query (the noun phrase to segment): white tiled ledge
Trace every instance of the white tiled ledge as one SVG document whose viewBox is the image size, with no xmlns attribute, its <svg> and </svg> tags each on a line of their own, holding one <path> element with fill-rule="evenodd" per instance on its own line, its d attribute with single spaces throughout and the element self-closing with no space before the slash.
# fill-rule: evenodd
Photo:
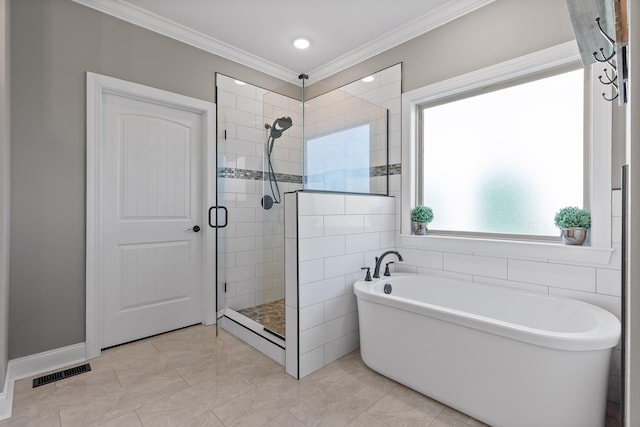
<svg viewBox="0 0 640 427">
<path fill-rule="evenodd" d="M 605 266 L 610 264 L 612 255 L 614 252 L 614 248 L 596 248 L 588 246 L 574 246 L 557 243 L 516 241 L 506 240 L 460 237 L 429 235 L 425 236 L 401 235 L 397 246 L 411 248 L 448 252 L 452 252 L 479 255 L 484 255 L 531 260 L 546 260 L 550 262 L 587 264 Z"/>
</svg>

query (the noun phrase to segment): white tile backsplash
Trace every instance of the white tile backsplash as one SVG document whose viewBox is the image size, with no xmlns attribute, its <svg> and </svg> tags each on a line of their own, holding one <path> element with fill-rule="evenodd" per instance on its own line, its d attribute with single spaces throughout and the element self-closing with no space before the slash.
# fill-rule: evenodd
<svg viewBox="0 0 640 427">
<path fill-rule="evenodd" d="M 377 215 L 367 215 L 364 219 L 364 232 L 377 232 L 390 231 L 394 230 L 395 226 L 395 215 L 391 214 L 381 214 Z"/>
<path fill-rule="evenodd" d="M 596 269 L 592 267 L 588 267 L 548 263 L 517 260 L 509 260 L 508 269 L 508 279 L 510 280 L 551 286 L 566 289 L 570 289 L 587 292 L 596 292 Z"/>
<path fill-rule="evenodd" d="M 341 256 L 345 254 L 345 235 L 335 235 L 337 236 L 332 236 L 304 239 L 299 239 L 299 261 L 304 261 L 329 257 L 334 256 Z"/>
<path fill-rule="evenodd" d="M 364 265 L 364 253 L 356 253 L 347 255 L 327 258 L 324 259 L 324 276 L 325 278 L 341 276 L 359 271 Z"/>
<path fill-rule="evenodd" d="M 364 215 L 332 215 L 324 217 L 324 235 L 341 235 L 363 233 L 364 229 Z"/>
<path fill-rule="evenodd" d="M 597 293 L 620 297 L 621 295 L 621 270 L 597 269 L 596 280 L 596 285 Z"/>
<path fill-rule="evenodd" d="M 314 350 L 303 354 L 301 353 L 299 357 L 299 362 L 300 370 L 299 377 L 302 378 L 308 375 L 325 366 L 324 357 L 324 346 L 320 346 Z"/>
<path fill-rule="evenodd" d="M 381 198 L 377 197 L 348 196 L 347 196 L 346 197 L 346 214 L 350 215 L 357 214 L 376 214 L 380 213 Z"/>
<path fill-rule="evenodd" d="M 381 248 L 381 242 L 382 238 L 381 233 L 365 233 L 361 234 L 353 234 L 345 236 L 346 248 L 346 253 L 350 254 L 352 253 L 363 252 L 371 250 L 377 250 Z"/>
<path fill-rule="evenodd" d="M 303 331 L 322 324 L 325 322 L 325 303 L 320 303 L 304 307 L 299 310 L 299 330 Z"/>
<path fill-rule="evenodd" d="M 345 214 L 345 195 L 312 193 L 303 193 L 298 194 L 299 201 L 298 212 L 299 216 L 314 215 L 314 216 L 321 215 L 341 215 Z"/>
<path fill-rule="evenodd" d="M 344 316 L 348 314 L 353 312 L 357 312 L 357 301 L 355 295 L 351 292 L 343 296 L 330 300 L 325 301 L 324 306 L 324 319 L 329 320 Z"/>
<path fill-rule="evenodd" d="M 328 343 L 324 346 L 325 352 L 325 364 L 330 363 L 347 354 L 353 351 L 359 347 L 359 334 L 356 330 Z"/>
<path fill-rule="evenodd" d="M 507 258 L 502 258 L 449 253 L 444 253 L 443 268 L 448 271 L 491 277 L 507 279 Z"/>
<path fill-rule="evenodd" d="M 339 276 L 333 278 L 306 284 L 301 283 L 298 290 L 300 307 L 303 307 L 321 302 L 341 296 L 345 294 L 345 276 Z"/>
<path fill-rule="evenodd" d="M 324 259 L 319 259 L 317 260 L 312 260 L 303 262 L 299 262 L 298 267 L 298 276 L 299 284 L 302 285 L 310 283 L 319 281 L 324 279 Z"/>
<path fill-rule="evenodd" d="M 298 216 L 298 228 L 299 238 L 306 238 L 324 236 L 324 216 L 313 216 Z"/>
</svg>

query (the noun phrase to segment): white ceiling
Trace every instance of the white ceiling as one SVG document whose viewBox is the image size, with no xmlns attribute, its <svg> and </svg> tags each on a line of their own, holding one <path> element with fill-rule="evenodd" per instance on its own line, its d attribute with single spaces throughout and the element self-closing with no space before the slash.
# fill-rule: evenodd
<svg viewBox="0 0 640 427">
<path fill-rule="evenodd" d="M 300 73 L 308 73 L 312 80 L 319 80 L 437 27 L 487 4 L 494 0 L 179 0 L 73 0 L 80 3 L 251 67 L 287 81 L 295 81 Z M 311 47 L 303 51 L 293 48 L 292 41 L 299 36 L 311 40 Z"/>
</svg>

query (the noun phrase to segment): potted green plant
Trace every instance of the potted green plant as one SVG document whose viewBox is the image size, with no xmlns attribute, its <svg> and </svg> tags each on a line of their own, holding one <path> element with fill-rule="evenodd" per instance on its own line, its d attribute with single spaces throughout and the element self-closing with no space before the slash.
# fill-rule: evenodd
<svg viewBox="0 0 640 427">
<path fill-rule="evenodd" d="M 434 219 L 433 210 L 429 207 L 422 205 L 417 205 L 411 212 L 411 228 L 412 234 L 417 235 L 427 235 L 427 225 Z"/>
<path fill-rule="evenodd" d="M 586 210 L 575 207 L 566 207 L 559 210 L 556 214 L 554 220 L 556 226 L 561 229 L 561 237 L 563 244 L 570 245 L 583 245 L 586 240 L 588 230 L 591 224 L 591 220 L 590 213 Z"/>
</svg>

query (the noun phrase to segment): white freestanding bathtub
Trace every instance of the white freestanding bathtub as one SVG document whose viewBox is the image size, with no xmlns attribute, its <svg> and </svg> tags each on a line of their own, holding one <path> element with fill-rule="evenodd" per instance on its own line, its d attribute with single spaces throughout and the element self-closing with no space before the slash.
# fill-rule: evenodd
<svg viewBox="0 0 640 427">
<path fill-rule="evenodd" d="M 569 299 L 506 289 L 434 276 L 396 273 L 373 282 L 357 281 L 354 287 L 358 305 L 362 359 L 372 369 L 479 420 L 496 427 L 600 427 L 604 425 L 611 349 L 618 343 L 620 336 L 620 321 L 609 312 L 593 305 Z M 391 294 L 385 294 L 385 284 L 391 284 Z"/>
</svg>

